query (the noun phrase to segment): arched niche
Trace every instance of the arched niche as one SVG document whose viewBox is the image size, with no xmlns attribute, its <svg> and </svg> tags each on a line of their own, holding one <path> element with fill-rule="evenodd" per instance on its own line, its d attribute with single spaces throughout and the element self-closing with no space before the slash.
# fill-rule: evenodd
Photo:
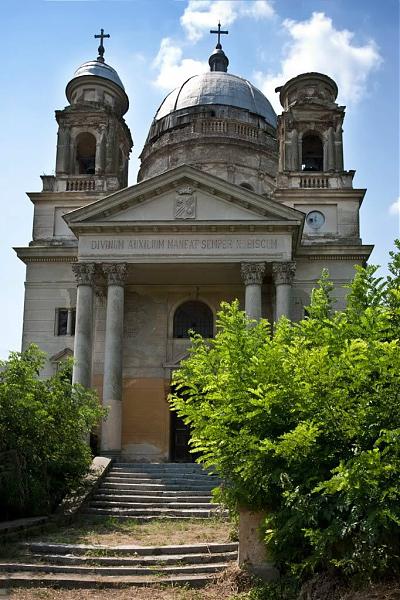
<svg viewBox="0 0 400 600">
<path fill-rule="evenodd" d="M 321 138 L 316 133 L 305 133 L 302 138 L 302 171 L 323 171 L 323 144 Z"/>
<path fill-rule="evenodd" d="M 94 135 L 88 132 L 81 132 L 76 139 L 76 161 L 78 174 L 83 175 L 91 175 L 95 174 L 96 152 L 96 139 Z"/>
<path fill-rule="evenodd" d="M 239 184 L 239 186 L 245 189 L 250 191 L 254 191 L 254 189 L 252 185 L 246 182 L 243 182 Z"/>
</svg>

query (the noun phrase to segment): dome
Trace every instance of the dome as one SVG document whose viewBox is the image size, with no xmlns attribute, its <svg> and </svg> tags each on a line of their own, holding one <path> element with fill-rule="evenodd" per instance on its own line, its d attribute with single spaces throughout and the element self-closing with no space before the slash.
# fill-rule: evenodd
<svg viewBox="0 0 400 600">
<path fill-rule="evenodd" d="M 229 73 L 220 71 L 213 71 L 193 76 L 186 80 L 181 87 L 175 89 L 164 99 L 155 116 L 155 120 L 159 120 L 177 110 L 202 105 L 225 105 L 240 108 L 263 117 L 271 126 L 276 127 L 277 117 L 270 103 L 262 92 L 245 79 Z"/>
<path fill-rule="evenodd" d="M 73 78 L 81 77 L 86 76 L 95 76 L 110 80 L 115 84 L 119 86 L 124 91 L 124 87 L 118 74 L 114 68 L 104 62 L 100 62 L 99 60 L 93 60 L 83 63 L 75 72 Z"/>
</svg>

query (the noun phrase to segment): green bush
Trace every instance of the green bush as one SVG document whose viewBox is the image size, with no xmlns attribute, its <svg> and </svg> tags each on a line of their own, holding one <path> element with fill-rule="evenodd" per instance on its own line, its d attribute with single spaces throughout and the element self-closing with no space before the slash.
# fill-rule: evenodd
<svg viewBox="0 0 400 600">
<path fill-rule="evenodd" d="M 39 379 L 39 373 L 44 364 L 45 354 L 33 345 L 21 353 L 11 353 L 9 360 L 0 362 L 0 519 L 14 518 L 51 512 L 68 492 L 77 486 L 87 471 L 91 461 L 91 453 L 86 440 L 92 427 L 99 421 L 103 414 L 95 392 L 70 383 L 71 363 L 64 364 L 56 374 L 48 379 Z"/>
<path fill-rule="evenodd" d="M 223 305 L 218 318 L 218 332 L 215 339 L 207 341 L 195 334 L 190 356 L 175 374 L 176 393 L 171 399 L 172 406 L 192 427 L 192 448 L 206 465 L 214 467 L 226 483 L 222 493 L 230 507 L 246 506 L 267 511 L 264 540 L 282 572 L 291 572 L 304 577 L 321 570 L 339 569 L 342 573 L 369 577 L 398 570 L 400 547 L 400 342 L 400 255 L 392 253 L 389 277 L 385 281 L 377 277 L 375 267 L 358 268 L 349 290 L 347 309 L 336 312 L 332 309 L 332 286 L 326 273 L 313 293 L 306 317 L 298 324 L 281 318 L 272 335 L 271 327 L 264 319 L 257 323 L 249 321 L 236 302 Z"/>
</svg>

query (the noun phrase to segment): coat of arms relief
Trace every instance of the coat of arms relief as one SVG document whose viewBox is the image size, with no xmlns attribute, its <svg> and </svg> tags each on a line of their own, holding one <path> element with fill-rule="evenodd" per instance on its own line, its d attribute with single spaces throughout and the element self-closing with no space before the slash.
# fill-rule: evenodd
<svg viewBox="0 0 400 600">
<path fill-rule="evenodd" d="M 174 215 L 176 219 L 196 219 L 196 196 L 193 189 L 190 187 L 185 187 L 177 190 L 175 201 L 175 215 Z"/>
</svg>

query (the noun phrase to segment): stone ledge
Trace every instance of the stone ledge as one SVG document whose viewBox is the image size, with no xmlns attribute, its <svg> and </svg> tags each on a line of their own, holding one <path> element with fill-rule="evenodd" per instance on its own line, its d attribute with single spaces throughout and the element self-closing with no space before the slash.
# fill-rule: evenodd
<svg viewBox="0 0 400 600">
<path fill-rule="evenodd" d="M 47 516 L 37 516 L 39 517 L 23 518 L 17 519 L 9 521 L 0 522 L 0 538 L 8 537 L 12 537 L 14 534 L 17 535 L 28 530 L 32 529 L 45 524 L 49 520 Z"/>
<path fill-rule="evenodd" d="M 89 472 L 84 479 L 81 489 L 75 493 L 65 498 L 58 509 L 55 514 L 56 517 L 61 517 L 72 518 L 83 508 L 108 472 L 111 467 L 112 459 L 100 456 L 98 456 L 93 459 Z"/>
</svg>

